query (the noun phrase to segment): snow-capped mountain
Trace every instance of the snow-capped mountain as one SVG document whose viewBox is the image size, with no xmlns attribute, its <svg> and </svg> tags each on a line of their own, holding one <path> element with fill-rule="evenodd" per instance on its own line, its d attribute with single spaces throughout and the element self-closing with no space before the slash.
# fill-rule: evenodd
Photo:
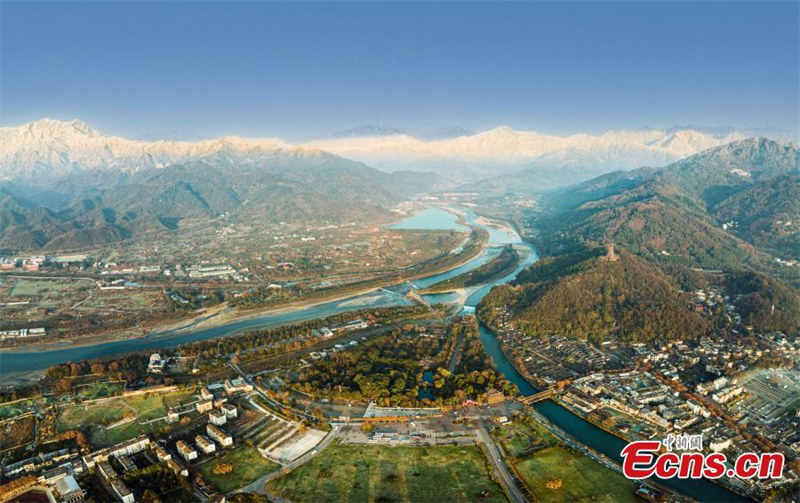
<svg viewBox="0 0 800 503">
<path fill-rule="evenodd" d="M 219 153 L 258 153 L 271 152 L 288 147 L 277 139 L 261 139 L 253 140 L 231 137 L 193 142 L 159 141 L 151 142 L 131 140 L 119 137 L 104 135 L 78 119 L 68 122 L 51 119 L 44 119 L 17 127 L 0 128 L 0 179 L 17 179 L 30 180 L 39 177 L 59 177 L 82 171 L 99 170 L 118 170 L 128 174 L 151 168 L 157 168 L 207 157 Z"/>
<path fill-rule="evenodd" d="M 706 149 L 744 138 L 741 133 L 733 132 L 722 135 L 713 135 L 691 130 L 666 131 L 653 129 L 630 131 L 610 131 L 598 136 L 583 134 L 562 137 L 530 132 L 516 131 L 507 127 L 500 127 L 477 134 L 442 140 L 426 141 L 408 135 L 368 136 L 315 140 L 308 145 L 349 158 L 361 161 L 381 169 L 407 169 L 412 165 L 418 170 L 428 170 L 450 175 L 473 174 L 484 176 L 503 173 L 536 166 L 550 170 L 564 167 L 573 172 L 579 168 L 586 172 L 586 177 L 620 169 L 630 169 L 642 166 L 661 166 Z"/>
<path fill-rule="evenodd" d="M 611 131 L 596 136 L 584 134 L 561 137 L 500 127 L 483 132 L 441 139 L 431 139 L 414 136 L 389 128 L 368 128 L 346 135 L 291 144 L 275 138 L 253 139 L 231 137 L 193 142 L 179 141 L 140 141 L 105 135 L 79 120 L 68 122 L 44 119 L 16 127 L 0 128 L 0 179 L 32 180 L 41 177 L 53 178 L 93 170 L 110 170 L 130 174 L 138 171 L 222 155 L 243 162 L 276 152 L 294 152 L 306 155 L 323 151 L 366 163 L 384 171 L 406 170 L 429 171 L 461 179 L 489 178 L 522 170 L 547 172 L 551 183 L 569 183 L 614 170 L 648 166 L 661 166 L 706 149 L 744 138 L 745 134 L 730 130 L 705 132 L 688 129 Z"/>
</svg>

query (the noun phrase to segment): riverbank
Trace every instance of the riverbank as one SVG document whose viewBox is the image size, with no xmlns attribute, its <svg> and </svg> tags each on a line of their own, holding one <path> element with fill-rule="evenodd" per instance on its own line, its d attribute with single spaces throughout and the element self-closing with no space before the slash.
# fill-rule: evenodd
<svg viewBox="0 0 800 503">
<path fill-rule="evenodd" d="M 338 302 L 370 294 L 385 288 L 428 277 L 439 275 L 460 268 L 479 257 L 488 245 L 488 237 L 481 233 L 480 237 L 481 241 L 470 247 L 472 252 L 464 255 L 457 261 L 432 270 L 404 276 L 401 269 L 397 275 L 386 273 L 387 279 L 382 281 L 376 278 L 370 285 L 350 290 L 344 289 L 335 294 L 241 311 L 225 303 L 210 307 L 191 317 L 149 327 L 147 333 L 143 334 L 141 328 L 129 328 L 74 340 L 48 341 L 35 342 L 22 346 L 0 348 L 0 356 L 37 351 L 50 351 L 67 348 L 86 348 L 103 344 L 141 339 L 167 340 L 171 337 L 189 334 L 195 331 L 212 329 L 233 323 L 242 322 L 270 315 L 284 315 L 334 302 Z M 465 220 L 463 225 L 469 225 L 469 229 L 476 229 Z M 463 244 L 457 248 L 466 249 Z M 447 253 L 452 254 L 455 249 Z M 239 332 L 233 332 L 229 336 Z"/>
<path fill-rule="evenodd" d="M 532 405 L 534 411 L 565 434 L 567 438 L 591 452 L 611 460 L 618 467 L 621 462 L 621 451 L 629 441 L 616 434 L 600 427 L 564 406 L 561 402 L 548 399 Z M 709 479 L 659 479 L 650 482 L 700 501 L 711 501 L 728 502 L 749 500 L 729 488 Z M 500 372 L 518 387 L 523 395 L 530 395 L 542 390 L 532 384 L 517 368 L 514 362 L 502 349 L 494 333 L 488 326 L 481 322 L 481 339 L 487 352 L 491 356 Z"/>
<path fill-rule="evenodd" d="M 629 443 L 638 439 L 624 435 L 618 430 L 612 429 L 595 420 L 591 416 L 561 400 L 553 396 L 552 401 L 563 408 L 587 422 L 613 436 L 618 438 L 624 442 Z M 740 494 L 737 489 L 724 482 L 724 478 L 718 479 L 706 479 L 746 500 L 749 499 L 746 495 Z"/>
<path fill-rule="evenodd" d="M 420 294 L 444 293 L 462 288 L 479 287 L 480 285 L 490 283 L 512 274 L 516 270 L 520 263 L 520 257 L 512 245 L 508 245 L 502 249 L 501 253 L 495 256 L 489 261 L 476 268 L 445 280 L 433 284 L 419 291 Z"/>
<path fill-rule="evenodd" d="M 207 340 L 230 336 L 250 330 L 288 325 L 310 319 L 329 316 L 334 314 L 376 307 L 387 307 L 410 301 L 403 296 L 402 289 L 395 291 L 385 290 L 386 286 L 403 285 L 406 280 L 423 281 L 428 278 L 435 282 L 452 273 L 456 274 L 465 269 L 479 266 L 487 250 L 487 232 L 482 226 L 474 225 L 473 229 L 480 232 L 481 240 L 477 245 L 470 245 L 468 252 L 454 257 L 455 261 L 432 270 L 409 275 L 402 279 L 394 278 L 356 291 L 340 292 L 337 295 L 294 302 L 290 305 L 272 306 L 255 311 L 237 312 L 228 306 L 221 305 L 189 320 L 182 320 L 149 333 L 147 337 L 126 338 L 120 337 L 91 344 L 59 344 L 45 349 L 41 345 L 37 349 L 17 348 L 13 351 L 0 352 L 0 385 L 23 385 L 35 382 L 48 367 L 70 361 L 80 361 L 147 350 L 155 351 L 201 340 Z"/>
</svg>

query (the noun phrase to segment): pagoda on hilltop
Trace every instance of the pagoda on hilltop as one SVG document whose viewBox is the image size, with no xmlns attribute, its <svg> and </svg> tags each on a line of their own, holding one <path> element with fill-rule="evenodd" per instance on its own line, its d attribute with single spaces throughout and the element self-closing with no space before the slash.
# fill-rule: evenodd
<svg viewBox="0 0 800 503">
<path fill-rule="evenodd" d="M 607 251 L 606 255 L 603 257 L 605 261 L 611 262 L 615 262 L 619 260 L 619 256 L 615 253 L 615 247 L 613 243 L 610 243 L 606 245 Z"/>
</svg>

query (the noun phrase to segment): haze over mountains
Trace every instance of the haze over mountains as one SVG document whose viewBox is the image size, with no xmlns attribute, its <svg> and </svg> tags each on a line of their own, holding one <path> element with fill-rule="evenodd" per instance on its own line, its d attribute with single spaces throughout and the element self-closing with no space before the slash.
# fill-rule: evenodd
<svg viewBox="0 0 800 503">
<path fill-rule="evenodd" d="M 385 126 L 363 126 L 299 144 L 293 144 L 274 138 L 249 139 L 230 137 L 195 142 L 173 141 L 139 141 L 105 135 L 79 120 L 68 122 L 44 119 L 16 127 L 0 128 L 0 179 L 33 180 L 42 176 L 62 176 L 90 170 L 110 170 L 129 174 L 146 169 L 158 168 L 220 154 L 246 156 L 260 156 L 272 152 L 289 152 L 316 155 L 323 151 L 364 163 L 383 171 L 429 171 L 460 181 L 494 178 L 524 170 L 541 178 L 541 186 L 531 189 L 546 189 L 583 180 L 615 170 L 626 170 L 644 166 L 662 166 L 703 150 L 754 135 L 755 131 L 736 131 L 728 128 L 706 129 L 702 128 L 644 129 L 632 131 L 610 131 L 598 136 L 580 134 L 564 137 L 517 131 L 504 126 L 476 134 L 459 128 L 409 132 Z M 781 131 L 763 130 L 758 133 L 782 140 L 791 135 Z"/>
<path fill-rule="evenodd" d="M 388 173 L 320 150 L 283 146 L 277 141 L 230 138 L 193 143 L 181 142 L 142 142 L 104 136 L 78 120 L 70 123 L 48 120 L 0 131 L 0 169 L 4 175 L 0 185 L 0 250 L 63 250 L 82 249 L 173 230 L 228 214 L 232 221 L 254 222 L 339 223 L 372 219 L 388 212 L 388 207 L 421 191 L 439 188 L 444 180 L 433 174 Z"/>
<path fill-rule="evenodd" d="M 570 191 L 559 203 L 593 204 L 579 208 L 581 217 L 589 213 L 594 221 L 650 210 L 646 225 L 683 221 L 682 232 L 695 228 L 703 238 L 693 247 L 699 252 L 713 248 L 711 241 L 725 241 L 716 226 L 720 217 L 738 221 L 741 238 L 786 254 L 799 242 L 794 225 L 775 224 L 774 213 L 784 215 L 783 221 L 797 222 L 791 196 L 797 192 L 797 149 L 765 140 L 736 141 L 745 135 L 729 130 L 702 132 L 688 129 L 609 132 L 599 136 L 577 135 L 563 138 L 501 128 L 467 136 L 426 140 L 383 129 L 369 128 L 296 146 L 277 139 L 247 139 L 231 137 L 193 142 L 171 141 L 139 141 L 104 135 L 83 122 L 46 119 L 17 127 L 0 128 L 0 247 L 14 250 L 83 248 L 180 228 L 191 222 L 201 222 L 228 213 L 234 218 L 274 221 L 340 222 L 384 214 L 390 206 L 417 193 L 458 186 L 458 179 L 474 183 L 483 176 L 482 188 L 513 188 L 532 192 L 562 186 L 615 170 L 628 170 L 642 165 L 658 166 L 705 151 L 651 175 L 653 168 L 608 174 Z M 657 254 L 664 247 L 660 237 L 635 243 Z M 607 236 L 623 243 L 619 231 L 640 224 L 635 220 Z M 588 224 L 581 232 L 599 239 L 594 227 Z M 582 218 L 574 218 L 568 223 L 577 234 Z M 369 158 L 382 170 L 360 162 Z M 787 177 L 783 184 L 771 183 L 778 176 Z M 687 217 L 700 214 L 699 221 L 686 222 Z M 604 208 L 602 195 L 613 195 Z"/>
</svg>

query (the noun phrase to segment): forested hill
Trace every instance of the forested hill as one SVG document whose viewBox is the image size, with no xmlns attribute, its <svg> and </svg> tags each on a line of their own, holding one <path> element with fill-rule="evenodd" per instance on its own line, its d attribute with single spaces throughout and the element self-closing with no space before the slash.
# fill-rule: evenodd
<svg viewBox="0 0 800 503">
<path fill-rule="evenodd" d="M 571 255 L 544 259 L 536 264 L 513 285 L 495 289 L 484 300 L 480 309 L 482 318 L 491 323 L 493 306 L 513 305 L 513 315 L 516 327 L 528 333 L 565 335 L 598 343 L 613 335 L 630 342 L 699 337 L 712 329 L 710 320 L 699 315 L 693 308 L 690 296 L 681 292 L 676 282 L 657 267 L 628 253 L 621 252 L 616 261 L 609 261 L 596 250 L 588 250 Z"/>
<path fill-rule="evenodd" d="M 710 285 L 728 295 L 726 303 L 741 319 L 741 329 L 751 327 L 758 332 L 780 331 L 789 334 L 800 333 L 800 266 L 790 262 L 800 258 L 800 152 L 796 146 L 753 138 L 712 149 L 658 170 L 644 169 L 606 175 L 551 195 L 543 206 L 549 209 L 532 215 L 527 226 L 536 230 L 534 241 L 545 258 L 519 275 L 514 285 L 496 289 L 480 305 L 480 315 L 491 324 L 497 306 L 512 306 L 512 324 L 528 333 L 563 335 L 599 341 L 613 335 L 632 341 L 696 337 L 722 325 L 733 328 L 729 315 L 718 311 L 704 317 L 695 310 L 688 292 Z M 621 250 L 618 261 L 603 260 L 603 246 L 612 242 Z"/>
<path fill-rule="evenodd" d="M 763 139 L 748 139 L 709 150 L 658 170 L 636 170 L 632 172 L 606 175 L 550 196 L 549 206 L 555 209 L 530 220 L 541 236 L 537 243 L 544 254 L 553 255 L 571 251 L 582 243 L 596 245 L 611 242 L 648 260 L 709 269 L 744 270 L 751 269 L 769 273 L 779 273 L 790 282 L 800 282 L 800 268 L 790 269 L 776 266 L 773 259 L 777 257 L 786 260 L 799 259 L 800 251 L 795 245 L 800 241 L 800 219 L 793 217 L 798 213 L 797 182 L 800 172 L 800 152 L 796 146 Z"/>
<path fill-rule="evenodd" d="M 169 232 L 191 225 L 204 225 L 221 215 L 247 222 L 339 223 L 366 220 L 389 214 L 388 207 L 414 194 L 444 182 L 435 175 L 403 172 L 388 174 L 359 163 L 320 152 L 277 151 L 240 155 L 220 153 L 195 161 L 153 169 L 144 169 L 132 174 L 107 171 L 74 174 L 54 181 L 42 180 L 39 186 L 10 183 L 0 184 L 0 250 L 65 250 L 91 248 L 133 237 L 138 238 Z"/>
</svg>

